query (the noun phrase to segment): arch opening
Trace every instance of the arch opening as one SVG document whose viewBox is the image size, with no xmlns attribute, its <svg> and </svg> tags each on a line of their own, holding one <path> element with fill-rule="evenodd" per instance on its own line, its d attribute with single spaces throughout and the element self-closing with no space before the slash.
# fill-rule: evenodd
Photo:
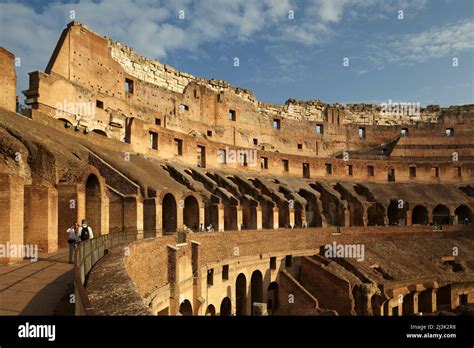
<svg viewBox="0 0 474 348">
<path fill-rule="evenodd" d="M 247 291 L 246 278 L 244 274 L 240 273 L 237 278 L 236 281 L 236 315 L 238 316 L 247 314 L 246 303 L 248 302 L 246 301 Z"/>
<path fill-rule="evenodd" d="M 449 208 L 444 205 L 438 204 L 433 210 L 433 222 L 434 224 L 443 225 L 448 225 L 451 223 L 450 212 Z"/>
<path fill-rule="evenodd" d="M 181 304 L 180 306 L 179 313 L 184 316 L 192 316 L 193 314 L 192 310 L 192 306 L 189 300 L 184 300 Z"/>
<path fill-rule="evenodd" d="M 257 270 L 252 273 L 251 280 L 251 312 L 253 316 L 254 314 L 254 304 L 257 303 L 262 303 L 263 301 L 263 280 L 262 273 Z"/>
<path fill-rule="evenodd" d="M 231 300 L 228 298 L 230 297 L 225 297 L 222 301 L 220 307 L 220 316 L 230 316 L 231 314 Z"/>
<path fill-rule="evenodd" d="M 421 205 L 418 205 L 413 208 L 412 215 L 412 224 L 421 224 L 425 225 L 429 223 L 428 212 L 427 208 Z"/>
<path fill-rule="evenodd" d="M 86 219 L 88 224 L 92 229 L 93 233 L 96 237 L 101 235 L 101 205 L 102 201 L 100 183 L 98 177 L 94 174 L 90 174 L 86 182 Z"/>
<path fill-rule="evenodd" d="M 402 202 L 395 200 L 391 200 L 388 209 L 387 216 L 388 214 L 389 225 L 396 225 L 401 226 L 406 225 L 407 213 L 407 205 L 406 203 L 402 201 Z"/>
<path fill-rule="evenodd" d="M 385 223 L 385 209 L 381 204 L 377 203 L 368 208 L 367 210 L 368 226 L 383 226 Z"/>
<path fill-rule="evenodd" d="M 472 214 L 471 210 L 468 206 L 464 205 L 461 205 L 455 209 L 455 217 L 457 224 L 470 224 L 472 221 Z"/>
<path fill-rule="evenodd" d="M 208 306 L 205 313 L 206 316 L 214 316 L 216 315 L 216 311 L 214 305 L 212 305 L 212 304 Z M 222 311 L 221 312 L 222 314 Z"/>
<path fill-rule="evenodd" d="M 184 204 L 184 210 L 183 215 L 184 225 L 185 225 L 190 229 L 196 232 L 199 228 L 199 206 L 198 202 L 196 198 L 192 196 L 189 196 L 185 199 Z"/>
</svg>

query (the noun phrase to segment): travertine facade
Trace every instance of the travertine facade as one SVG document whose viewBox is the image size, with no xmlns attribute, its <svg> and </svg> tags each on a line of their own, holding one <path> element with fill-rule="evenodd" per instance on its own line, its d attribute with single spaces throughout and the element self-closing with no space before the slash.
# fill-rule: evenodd
<svg viewBox="0 0 474 348">
<path fill-rule="evenodd" d="M 408 108 L 414 115 L 386 115 L 381 104 L 330 105 L 317 100 L 305 102 L 291 99 L 281 106 L 258 101 L 249 90 L 233 87 L 224 81 L 200 79 L 139 55 L 129 48 L 97 34 L 75 21 L 64 30 L 44 72 L 30 72 L 30 88 L 24 92 L 31 107 L 22 116 L 12 112 L 12 88 L 2 89 L 0 117 L 0 212 L 6 223 L 0 226 L 0 243 L 35 244 L 47 253 L 66 246 L 65 230 L 74 222 L 87 218 L 97 240 L 85 243 L 77 253 L 77 313 L 185 315 L 345 314 L 352 315 L 411 315 L 421 312 L 453 311 L 461 305 L 473 303 L 472 221 L 474 208 L 474 106 Z M 365 245 L 365 260 L 325 256 L 324 247 L 334 242 Z M 8 86 L 15 86 L 13 59 L 9 58 L 0 71 Z M 129 256 L 121 253 L 123 246 L 111 247 L 131 240 Z M 448 254 L 454 244 L 463 250 L 458 256 Z M 293 294 L 296 302 L 284 302 Z M 87 290 L 83 282 L 89 274 Z"/>
</svg>

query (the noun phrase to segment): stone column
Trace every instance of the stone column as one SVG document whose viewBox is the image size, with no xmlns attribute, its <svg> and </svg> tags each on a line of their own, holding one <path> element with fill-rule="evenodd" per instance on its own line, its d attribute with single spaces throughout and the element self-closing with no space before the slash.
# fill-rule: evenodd
<svg viewBox="0 0 474 348">
<path fill-rule="evenodd" d="M 184 226 L 184 199 L 183 201 L 182 199 L 178 201 L 177 208 L 177 230 L 182 230 Z M 190 228 L 189 225 L 188 228 Z"/>
<path fill-rule="evenodd" d="M 429 223 L 433 223 L 433 206 L 429 206 L 427 207 L 428 211 L 428 221 Z"/>
<path fill-rule="evenodd" d="M 409 208 L 406 212 L 406 225 L 408 226 L 412 226 L 412 210 L 410 209 Z"/>
<path fill-rule="evenodd" d="M 257 228 L 257 230 L 261 230 L 263 228 L 262 225 L 262 208 L 261 206 L 257 206 L 256 209 Z"/>
<path fill-rule="evenodd" d="M 275 207 L 273 209 L 273 227 L 274 229 L 278 229 L 279 227 L 279 208 Z"/>
<path fill-rule="evenodd" d="M 295 209 L 293 208 L 289 208 L 289 222 L 290 226 L 295 226 Z"/>
<path fill-rule="evenodd" d="M 224 205 L 221 203 L 217 205 L 218 209 L 218 231 L 224 231 Z"/>
<path fill-rule="evenodd" d="M 192 265 L 193 283 L 193 309 L 194 315 L 200 315 L 199 311 L 203 303 L 199 300 L 201 297 L 201 284 L 203 277 L 199 272 L 200 258 L 200 249 L 201 243 L 195 241 L 191 241 Z M 207 288 L 207 283 L 206 286 Z"/>
<path fill-rule="evenodd" d="M 198 229 L 201 224 L 205 225 L 205 206 L 203 205 L 201 206 L 199 206 L 199 218 Z"/>
<path fill-rule="evenodd" d="M 159 198 L 155 198 L 156 206 L 156 224 L 157 236 L 160 234 L 163 235 L 163 217 L 162 206 L 161 202 Z"/>
<path fill-rule="evenodd" d="M 237 213 L 237 230 L 241 231 L 241 226 L 243 222 L 243 218 L 242 205 L 241 207 L 240 205 L 236 207 Z"/>
<path fill-rule="evenodd" d="M 179 299 L 179 289 L 177 285 L 177 282 L 179 278 L 178 258 L 178 254 L 179 248 L 172 245 L 167 245 L 168 257 L 168 281 L 170 288 L 170 292 L 169 315 L 177 315 L 180 306 Z"/>
<path fill-rule="evenodd" d="M 109 233 L 109 198 L 105 190 L 102 190 L 101 195 L 101 230 L 99 234 L 104 235 Z M 142 210 L 142 217 L 143 215 L 143 208 Z M 143 230 L 143 226 L 142 224 L 142 228 Z"/>
</svg>

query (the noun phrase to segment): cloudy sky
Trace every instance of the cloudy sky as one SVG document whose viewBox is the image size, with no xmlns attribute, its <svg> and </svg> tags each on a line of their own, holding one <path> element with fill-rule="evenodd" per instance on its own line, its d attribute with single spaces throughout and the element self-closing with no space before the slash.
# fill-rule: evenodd
<svg viewBox="0 0 474 348">
<path fill-rule="evenodd" d="M 21 58 L 21 66 L 16 68 L 19 81 L 18 91 L 28 88 L 28 71 L 44 70 L 62 30 L 73 19 L 86 24 L 95 31 L 131 46 L 140 54 L 154 58 L 197 76 L 227 80 L 233 85 L 251 89 L 259 100 L 282 104 L 289 98 L 306 100 L 317 99 L 330 103 L 372 102 L 379 103 L 389 101 L 448 105 L 474 103 L 474 0 L 198 0 L 117 0 L 53 1 L 37 0 L 12 2 L 0 0 L 0 44 Z"/>
</svg>

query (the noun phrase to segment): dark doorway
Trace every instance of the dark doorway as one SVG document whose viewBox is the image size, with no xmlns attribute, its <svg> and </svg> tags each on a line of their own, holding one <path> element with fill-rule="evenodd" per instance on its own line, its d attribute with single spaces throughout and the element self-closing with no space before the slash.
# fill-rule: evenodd
<svg viewBox="0 0 474 348">
<path fill-rule="evenodd" d="M 220 308 L 220 316 L 230 316 L 231 314 L 231 300 L 227 297 L 226 297 L 222 300 Z"/>
<path fill-rule="evenodd" d="M 171 193 L 167 193 L 163 199 L 162 206 L 162 224 L 164 232 L 175 232 L 177 228 L 177 209 L 176 202 L 174 197 Z"/>
<path fill-rule="evenodd" d="M 262 275 L 260 271 L 257 270 L 253 272 L 251 279 L 251 306 L 252 304 L 251 310 L 252 316 L 254 313 L 254 309 L 253 307 L 254 303 L 262 303 L 263 301 L 263 279 Z"/>
<path fill-rule="evenodd" d="M 238 316 L 247 314 L 246 302 L 247 290 L 246 279 L 245 275 L 241 273 L 241 274 L 238 275 L 236 282 L 236 315 Z"/>
</svg>

